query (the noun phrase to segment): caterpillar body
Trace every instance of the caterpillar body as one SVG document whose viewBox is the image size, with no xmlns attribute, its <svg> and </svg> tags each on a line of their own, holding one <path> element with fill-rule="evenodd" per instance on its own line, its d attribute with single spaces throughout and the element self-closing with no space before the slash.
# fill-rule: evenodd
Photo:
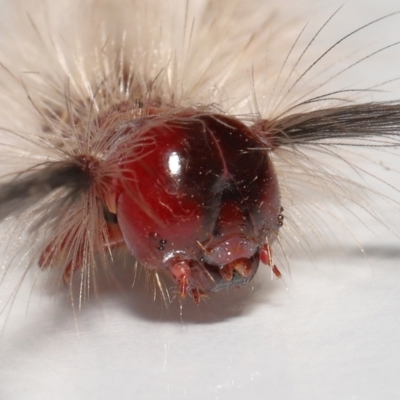
<svg viewBox="0 0 400 400">
<path fill-rule="evenodd" d="M 314 189 L 315 194 L 341 197 L 340 203 L 353 202 L 363 210 L 375 214 L 366 200 L 355 199 L 352 194 L 359 185 L 344 177 L 341 182 L 323 162 L 316 166 L 315 154 L 338 159 L 341 146 L 356 147 L 395 148 L 399 143 L 399 105 L 397 101 L 356 100 L 358 95 L 379 90 L 384 84 L 362 88 L 327 89 L 343 74 L 384 51 L 396 46 L 397 42 L 357 55 L 349 65 L 335 69 L 325 61 L 357 34 L 396 17 L 396 13 L 380 17 L 351 31 L 319 53 L 310 49 L 340 11 L 336 11 L 307 39 L 304 30 L 293 30 L 294 19 L 276 24 L 274 14 L 253 17 L 247 24 L 231 23 L 250 8 L 237 2 L 176 2 L 177 12 L 172 3 L 98 0 L 60 4 L 54 7 L 46 2 L 21 2 L 12 17 L 15 38 L 5 35 L 2 60 L 3 109 L 8 111 L 2 126 L 2 158 L 5 171 L 0 189 L 0 218 L 7 220 L 21 237 L 21 230 L 34 238 L 23 259 L 27 269 L 38 263 L 40 267 L 59 271 L 60 278 L 68 284 L 73 273 L 79 272 L 81 281 L 80 298 L 86 298 L 95 283 L 98 270 L 115 270 L 114 251 L 121 248 L 133 255 L 132 268 L 139 264 L 161 281 L 160 275 L 167 276 L 179 297 L 191 296 L 197 304 L 212 292 L 248 284 L 255 275 L 260 263 L 269 265 L 277 277 L 282 276 L 273 256 L 275 246 L 285 253 L 282 230 L 287 229 L 292 236 L 301 235 L 307 222 L 298 223 L 285 204 L 285 194 L 296 192 L 290 186 Z M 292 44 L 291 50 L 283 57 L 275 56 L 282 41 Z M 308 76 L 312 73 L 319 77 L 310 87 Z M 169 298 L 169 292 L 159 283 L 164 298 Z M 362 174 L 362 169 L 353 163 L 351 168 Z M 248 88 L 247 94 L 241 90 L 245 82 Z M 11 273 L 6 267 L 3 280 Z"/>
<path fill-rule="evenodd" d="M 398 397 L 398 309 L 399 299 L 398 238 L 399 204 L 398 181 L 400 107 L 398 91 L 399 39 L 399 10 L 387 0 L 376 3 L 358 0 L 342 3 L 337 1 L 213 0 L 3 0 L 0 15 L 0 245 L 1 251 L 0 302 L 0 399 L 83 398 L 211 398 L 370 399 Z M 60 299 L 68 306 L 47 307 L 43 298 Z M 140 288 L 142 280 L 153 288 L 157 298 Z M 78 311 L 90 295 L 83 312 Z"/>
</svg>

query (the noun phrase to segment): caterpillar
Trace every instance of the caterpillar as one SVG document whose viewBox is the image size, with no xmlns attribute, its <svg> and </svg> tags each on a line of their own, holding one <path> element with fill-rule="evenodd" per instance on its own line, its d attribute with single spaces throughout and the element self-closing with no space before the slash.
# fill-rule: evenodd
<svg viewBox="0 0 400 400">
<path fill-rule="evenodd" d="M 250 284 L 260 265 L 269 265 L 276 278 L 282 276 L 274 255 L 290 247 L 315 222 L 284 204 L 304 195 L 335 197 L 346 207 L 349 202 L 376 217 L 367 200 L 353 195 L 361 187 L 316 158 L 348 162 L 340 153 L 342 148 L 361 149 L 394 149 L 398 146 L 399 106 L 397 100 L 363 100 L 361 96 L 378 94 L 391 79 L 364 87 L 330 88 L 341 76 L 398 45 L 396 40 L 383 47 L 358 52 L 349 64 L 337 67 L 329 63 L 353 37 L 397 17 L 397 13 L 382 16 L 352 30 L 325 48 L 315 50 L 317 41 L 341 11 L 336 9 L 311 36 L 298 28 L 296 18 L 280 20 L 274 13 L 248 18 L 244 24 L 233 23 L 252 8 L 239 2 L 217 1 L 172 3 L 98 0 L 51 5 L 46 2 L 22 1 L 11 18 L 13 26 L 3 37 L 2 76 L 2 164 L 4 168 L 0 190 L 0 218 L 7 221 L 7 238 L 22 237 L 30 243 L 16 269 L 30 270 L 33 266 L 58 271 L 58 279 L 69 286 L 73 274 L 80 274 L 80 302 L 89 296 L 100 270 L 112 274 L 117 267 L 113 256 L 116 248 L 131 254 L 135 259 L 128 268 L 135 269 L 139 265 L 153 277 L 164 298 L 189 296 L 197 303 L 214 291 Z M 358 174 L 375 177 L 353 162 L 349 167 Z M 277 56 L 282 41 L 291 45 L 290 52 Z M 15 269 L 4 266 L 3 282 Z M 173 292 L 162 284 L 165 275 Z M 364 193 L 374 194 L 374 189 L 364 188 Z"/>
<path fill-rule="evenodd" d="M 0 27 L 0 217 L 1 221 L 0 326 L 5 327 L 0 338 L 0 398 L 159 398 L 395 398 L 397 393 L 398 337 L 398 161 L 399 157 L 398 34 L 399 10 L 388 2 L 336 2 L 192 0 L 14 0 L 1 2 Z M 47 297 L 62 301 L 46 306 Z M 141 291 L 142 282 L 154 291 Z"/>
</svg>

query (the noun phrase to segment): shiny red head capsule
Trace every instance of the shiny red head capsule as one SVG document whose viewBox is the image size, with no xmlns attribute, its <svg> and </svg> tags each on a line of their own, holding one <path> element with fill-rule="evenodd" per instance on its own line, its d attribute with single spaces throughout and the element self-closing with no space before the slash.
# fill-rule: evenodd
<svg viewBox="0 0 400 400">
<path fill-rule="evenodd" d="M 250 281 L 257 270 L 260 259 L 260 251 L 275 238 L 280 225 L 280 199 L 277 179 L 265 143 L 261 142 L 249 128 L 235 118 L 216 114 L 198 114 L 194 111 L 166 120 L 161 117 L 151 117 L 126 124 L 126 134 L 134 138 L 138 132 L 148 143 L 143 150 L 143 156 L 132 159 L 127 154 L 122 157 L 125 161 L 120 163 L 121 177 L 112 183 L 115 194 L 115 214 L 125 242 L 131 253 L 147 268 L 166 269 L 178 283 L 181 295 L 191 292 L 195 298 L 204 293 L 217 290 L 230 285 L 243 285 Z"/>
</svg>

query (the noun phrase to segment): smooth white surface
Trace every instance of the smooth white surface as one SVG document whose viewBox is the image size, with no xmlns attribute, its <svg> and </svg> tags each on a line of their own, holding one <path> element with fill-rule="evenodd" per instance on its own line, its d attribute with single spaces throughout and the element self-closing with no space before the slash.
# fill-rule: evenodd
<svg viewBox="0 0 400 400">
<path fill-rule="evenodd" d="M 270 272 L 264 268 L 258 275 L 253 293 L 250 289 L 217 294 L 198 307 L 186 301 L 181 312 L 177 301 L 167 309 L 159 302 L 154 302 L 142 283 L 130 290 L 128 281 L 120 290 L 101 281 L 99 300 L 93 298 L 75 317 L 62 288 L 57 296 L 39 289 L 31 292 L 32 282 L 29 276 L 21 288 L 10 313 L 0 315 L 0 326 L 5 326 L 0 342 L 0 399 L 210 399 L 320 399 L 333 400 L 395 399 L 400 397 L 400 239 L 376 225 L 372 217 L 365 222 L 370 231 L 361 223 L 353 222 L 350 215 L 343 214 L 343 222 L 360 242 L 367 255 L 361 253 L 354 241 L 332 244 L 327 252 L 317 246 L 310 249 L 310 257 L 291 255 L 291 275 L 285 274 L 284 281 L 270 281 Z M 344 24 L 360 16 L 371 19 L 394 10 L 397 2 L 354 2 L 347 3 L 338 20 Z M 399 222 L 399 209 L 378 198 L 379 216 Z M 333 221 L 332 230 L 340 242 L 343 227 Z M 379 154 L 386 165 L 398 166 L 400 158 L 388 159 Z M 398 174 L 393 174 L 391 183 L 398 187 L 400 182 Z M 389 63 L 400 72 L 400 58 Z M 390 32 L 400 40 L 400 27 L 397 32 Z M 382 66 L 377 60 L 376 75 Z"/>
</svg>

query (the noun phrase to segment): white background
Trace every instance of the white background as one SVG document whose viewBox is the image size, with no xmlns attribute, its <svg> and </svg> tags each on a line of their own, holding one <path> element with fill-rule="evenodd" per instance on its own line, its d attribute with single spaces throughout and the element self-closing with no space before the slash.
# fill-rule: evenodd
<svg viewBox="0 0 400 400">
<path fill-rule="evenodd" d="M 316 243 L 308 250 L 309 256 L 291 254 L 290 273 L 284 272 L 284 280 L 271 282 L 269 270 L 262 268 L 253 288 L 216 294 L 197 307 L 186 300 L 181 311 L 178 300 L 167 308 L 159 301 L 154 302 L 141 279 L 134 289 L 130 288 L 130 277 L 120 277 L 127 282 L 119 289 L 100 281 L 100 297 L 91 299 L 75 316 L 62 287 L 57 295 L 38 286 L 31 293 L 32 281 L 28 275 L 10 311 L 0 316 L 0 326 L 4 326 L 0 340 L 0 399 L 230 399 L 337 399 L 352 400 L 400 398 L 400 239 L 367 216 L 363 221 L 367 226 L 343 212 L 343 222 L 366 251 L 363 255 L 355 240 L 341 241 L 343 227 L 333 220 L 331 229 L 338 241 L 331 243 L 328 237 L 322 250 Z M 340 13 L 338 31 L 342 32 L 350 22 L 353 27 L 400 8 L 395 1 L 349 1 Z M 377 60 L 375 70 L 367 70 L 383 80 L 400 74 L 400 57 Z M 382 220 L 400 221 L 399 208 L 377 197 L 377 210 Z M 386 44 L 400 39 L 400 16 L 390 26 Z M 374 162 L 384 161 L 386 166 L 397 167 L 400 158 L 383 156 L 380 152 Z M 322 21 L 341 3 L 325 1 L 327 9 Z M 396 187 L 400 181 L 399 174 L 383 175 Z M 370 39 L 362 41 L 364 45 L 375 40 L 372 33 Z M 384 185 L 376 190 L 385 190 Z"/>
</svg>

